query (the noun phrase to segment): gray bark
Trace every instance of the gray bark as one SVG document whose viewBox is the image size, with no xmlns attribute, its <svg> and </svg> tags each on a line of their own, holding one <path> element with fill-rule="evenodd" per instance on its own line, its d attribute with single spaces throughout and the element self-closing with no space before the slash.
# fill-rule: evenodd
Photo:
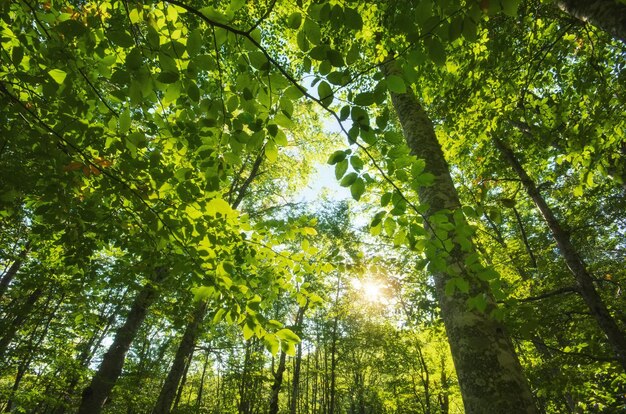
<svg viewBox="0 0 626 414">
<path fill-rule="evenodd" d="M 583 22 L 587 22 L 607 32 L 613 37 L 626 43 L 626 5 L 615 0 L 557 0 L 556 3 L 560 9 Z"/>
<path fill-rule="evenodd" d="M 283 380 L 283 375 L 286 368 L 286 355 L 284 351 L 280 351 L 279 363 L 275 373 L 273 373 L 274 379 L 273 383 L 271 387 L 271 392 L 269 406 L 269 414 L 277 414 L 279 409 L 279 395 Z"/>
<path fill-rule="evenodd" d="M 5 272 L 0 279 L 0 299 L 3 297 L 8 289 L 9 285 L 12 281 L 21 267 L 27 255 L 30 250 L 30 242 L 27 242 L 23 249 L 21 251 L 16 259 L 9 268 Z"/>
<path fill-rule="evenodd" d="M 526 191 L 540 211 L 550 230 L 565 261 L 568 268 L 576 280 L 579 292 L 597 323 L 604 333 L 622 367 L 626 370 L 626 337 L 611 315 L 599 294 L 595 288 L 592 277 L 577 250 L 571 241 L 569 234 L 562 226 L 552 209 L 548 205 L 534 182 L 527 173 L 511 149 L 498 138 L 493 138 L 494 144 L 503 155 L 506 161 L 519 176 Z"/>
<path fill-rule="evenodd" d="M 207 304 L 207 300 L 202 300 L 197 303 L 191 320 L 188 324 L 186 328 L 175 356 L 172 366 L 162 387 L 154 409 L 152 414 L 166 414 L 170 413 L 173 401 L 176 395 L 176 391 L 183 375 L 185 368 L 192 357 L 200 328 L 202 322 L 206 313 Z"/>
<path fill-rule="evenodd" d="M 153 280 L 148 282 L 139 292 L 135 298 L 124 324 L 117 331 L 113 343 L 106 353 L 97 372 L 95 373 L 89 386 L 84 389 L 80 406 L 77 412 L 79 414 L 99 414 L 103 407 L 111 391 L 122 371 L 125 358 L 130 346 L 147 314 L 148 309 L 158 296 L 156 284 L 162 282 L 166 275 L 165 268 L 157 268 Z"/>
<path fill-rule="evenodd" d="M 487 414 L 516 413 L 533 414 L 537 412 L 533 397 L 523 373 L 512 343 L 503 325 L 492 318 L 485 312 L 469 309 L 466 301 L 475 295 L 484 295 L 489 301 L 489 310 L 495 306 L 487 284 L 476 277 L 465 266 L 466 253 L 456 245 L 452 251 L 441 253 L 446 260 L 448 269 L 455 269 L 454 275 L 450 270 L 433 272 L 436 291 L 457 374 L 465 408 L 466 414 Z M 449 168 L 435 134 L 432 122 L 409 87 L 406 93 L 391 93 L 392 102 L 399 119 L 411 154 L 426 161 L 425 171 L 434 175 L 434 183 L 430 186 L 422 187 L 417 191 L 420 203 L 429 207 L 424 215 L 426 219 L 439 212 L 447 212 L 450 222 L 454 222 L 452 213 L 461 207 L 457 192 L 451 178 Z M 453 277 L 462 277 L 471 285 L 467 294 L 456 289 L 451 296 L 445 293 L 446 284 Z M 395 61 L 385 65 L 386 75 L 402 75 Z M 433 242 L 437 241 L 431 230 L 430 235 Z M 451 231 L 448 236 L 453 239 L 454 235 Z"/>
<path fill-rule="evenodd" d="M 4 359 L 8 347 L 15 337 L 18 331 L 32 311 L 38 299 L 42 296 L 44 292 L 43 288 L 38 287 L 30 294 L 22 306 L 18 310 L 13 320 L 9 322 L 8 326 L 0 325 L 4 330 L 0 338 L 0 360 Z"/>
</svg>

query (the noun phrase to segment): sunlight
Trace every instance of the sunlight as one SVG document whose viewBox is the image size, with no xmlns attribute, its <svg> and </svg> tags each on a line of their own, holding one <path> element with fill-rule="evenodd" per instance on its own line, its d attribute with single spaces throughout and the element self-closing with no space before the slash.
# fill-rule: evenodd
<svg viewBox="0 0 626 414">
<path fill-rule="evenodd" d="M 384 286 L 379 283 L 378 281 L 370 280 L 361 281 L 361 280 L 354 278 L 351 283 L 354 289 L 362 293 L 364 300 L 371 303 L 381 303 L 385 301 L 385 297 L 382 290 L 383 290 Z"/>
</svg>

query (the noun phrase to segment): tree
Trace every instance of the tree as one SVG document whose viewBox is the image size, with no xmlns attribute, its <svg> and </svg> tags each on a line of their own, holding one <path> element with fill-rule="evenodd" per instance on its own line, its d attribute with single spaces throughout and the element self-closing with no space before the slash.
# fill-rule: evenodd
<svg viewBox="0 0 626 414">
<path fill-rule="evenodd" d="M 435 135 L 432 123 L 410 89 L 405 87 L 405 93 L 391 92 L 391 97 L 411 153 L 419 159 L 428 160 L 424 169 L 433 176 L 433 184 L 419 189 L 420 202 L 428 206 L 424 218 L 431 234 L 433 244 L 454 240 L 459 244 L 449 243 L 451 248 L 446 249 L 443 245 L 433 252 L 444 263 L 434 273 L 436 290 L 463 396 L 466 412 L 472 413 L 505 412 L 535 412 L 534 401 L 511 342 L 506 333 L 505 328 L 483 311 L 467 311 L 467 301 L 474 296 L 483 297 L 487 304 L 484 309 L 494 308 L 493 300 L 486 285 L 480 275 L 465 266 L 472 251 L 471 242 L 463 240 L 459 243 L 459 235 L 440 230 L 445 223 L 452 224 L 451 229 L 462 228 L 464 222 L 458 197 L 450 176 L 448 165 Z M 385 69 L 388 81 L 394 77 L 401 80 L 402 74 L 396 65 L 388 64 Z M 456 278 L 460 278 L 468 285 L 451 291 L 449 286 Z M 444 269 L 455 269 L 452 274 Z"/>
<path fill-rule="evenodd" d="M 544 412 L 616 412 L 625 409 L 623 368 L 614 357 L 624 353 L 609 344 L 572 281 L 561 252 L 576 245 L 575 262 L 584 266 L 585 282 L 609 332 L 623 332 L 624 230 L 626 224 L 623 50 L 620 3 L 559 1 L 469 0 L 394 2 L 312 0 L 251 2 L 241 0 L 130 2 L 52 2 L 30 0 L 0 4 L 0 115 L 0 268 L 0 410 L 56 414 L 78 410 L 85 389 L 82 412 L 197 412 L 251 413 L 283 409 L 293 413 L 443 413 L 461 410 L 457 381 L 468 412 L 533 411 L 533 398 Z M 315 166 L 327 158 L 348 201 L 336 205 L 312 203 L 305 188 Z M 565 237 L 557 247 L 532 196 L 542 199 Z M 505 166 L 493 142 L 494 136 L 504 141 L 526 175 Z"/>
<path fill-rule="evenodd" d="M 584 22 L 588 22 L 604 30 L 617 39 L 626 42 L 626 19 L 624 16 L 626 13 L 626 5 L 622 2 L 615 0 L 583 1 L 579 0 L 558 0 L 556 3 L 561 10 Z"/>
</svg>

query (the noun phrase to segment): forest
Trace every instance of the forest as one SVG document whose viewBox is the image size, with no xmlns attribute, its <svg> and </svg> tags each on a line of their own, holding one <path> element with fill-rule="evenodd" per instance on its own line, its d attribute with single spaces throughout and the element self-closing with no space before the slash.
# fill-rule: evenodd
<svg viewBox="0 0 626 414">
<path fill-rule="evenodd" d="M 525 414 L 626 413 L 626 0 L 3 0 L 0 11 L 0 412 L 48 414 L 266 414 Z"/>
</svg>

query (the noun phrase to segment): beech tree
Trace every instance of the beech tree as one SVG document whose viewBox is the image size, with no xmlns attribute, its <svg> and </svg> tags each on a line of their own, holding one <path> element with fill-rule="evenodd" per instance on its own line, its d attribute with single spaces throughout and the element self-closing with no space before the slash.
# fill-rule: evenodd
<svg viewBox="0 0 626 414">
<path fill-rule="evenodd" d="M 623 263 L 625 218 L 624 5 L 622 1 L 465 0 L 398 2 L 300 0 L 134 1 L 64 2 L 25 0 L 0 4 L 0 132 L 0 411 L 60 414 L 64 412 L 385 413 L 617 412 L 625 408 Z M 337 190 L 312 194 L 326 179 L 329 167 Z"/>
</svg>

